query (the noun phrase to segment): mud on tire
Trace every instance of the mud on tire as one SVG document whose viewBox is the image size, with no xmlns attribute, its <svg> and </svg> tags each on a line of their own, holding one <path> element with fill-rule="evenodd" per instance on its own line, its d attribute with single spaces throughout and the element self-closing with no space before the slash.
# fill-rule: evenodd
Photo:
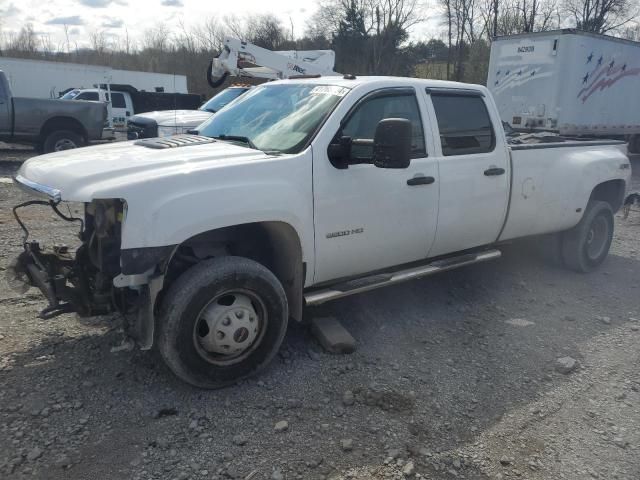
<svg viewBox="0 0 640 480">
<path fill-rule="evenodd" d="M 285 293 L 280 283 L 273 273 L 258 263 L 246 258 L 229 256 L 205 260 L 183 273 L 171 286 L 163 301 L 159 318 L 157 344 L 159 352 L 170 369 L 181 379 L 197 387 L 211 389 L 223 387 L 256 374 L 268 365 L 277 352 L 286 332 L 288 317 L 288 308 Z"/>
</svg>

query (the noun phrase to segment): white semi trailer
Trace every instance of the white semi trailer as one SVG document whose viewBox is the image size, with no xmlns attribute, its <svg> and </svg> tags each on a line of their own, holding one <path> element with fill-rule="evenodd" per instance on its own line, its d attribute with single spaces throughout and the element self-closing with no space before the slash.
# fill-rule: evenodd
<svg viewBox="0 0 640 480">
<path fill-rule="evenodd" d="M 570 136 L 625 137 L 629 142 L 629 151 L 640 153 L 640 43 L 627 40 L 570 29 L 523 34 L 495 38 L 492 44 L 487 84 L 495 99 L 502 119 L 517 129 L 553 131 Z"/>
<path fill-rule="evenodd" d="M 56 98 L 71 88 L 90 88 L 98 84 L 110 83 L 131 85 L 138 89 L 150 92 L 159 91 L 175 93 L 188 93 L 186 75 L 179 75 L 114 69 L 107 66 L 92 65 L 0 57 L 0 70 L 4 71 L 10 86 L 16 96 L 40 98 Z"/>
</svg>

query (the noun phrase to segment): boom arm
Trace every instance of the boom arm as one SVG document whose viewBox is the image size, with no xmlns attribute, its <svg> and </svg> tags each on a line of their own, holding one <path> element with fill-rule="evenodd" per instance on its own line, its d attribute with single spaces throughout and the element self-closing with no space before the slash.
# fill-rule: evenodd
<svg viewBox="0 0 640 480">
<path fill-rule="evenodd" d="M 271 79 L 282 79 L 300 75 L 339 75 L 333 71 L 335 60 L 335 53 L 331 50 L 291 51 L 273 51 L 233 38 L 226 38 L 224 49 L 218 57 L 213 59 L 207 72 L 207 80 L 211 87 L 215 88 L 221 85 L 229 75 L 241 77 L 249 77 Z"/>
</svg>

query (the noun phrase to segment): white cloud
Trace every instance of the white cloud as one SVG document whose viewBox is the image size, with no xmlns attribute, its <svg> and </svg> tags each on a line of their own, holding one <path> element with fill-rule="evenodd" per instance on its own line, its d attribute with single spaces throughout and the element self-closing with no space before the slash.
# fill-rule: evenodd
<svg viewBox="0 0 640 480">
<path fill-rule="evenodd" d="M 105 20 L 102 22 L 101 26 L 104 28 L 113 28 L 115 29 L 120 28 L 124 26 L 124 21 L 120 19 L 112 18 L 105 17 Z"/>
<path fill-rule="evenodd" d="M 76 15 L 75 16 L 59 17 L 53 18 L 45 22 L 45 24 L 50 25 L 84 25 L 84 20 L 80 16 Z"/>
<path fill-rule="evenodd" d="M 120 5 L 127 5 L 126 1 L 120 0 L 79 0 L 82 5 L 93 8 L 104 8 L 109 6 L 113 3 Z"/>
<path fill-rule="evenodd" d="M 21 13 L 21 9 L 17 7 L 14 3 L 10 3 L 6 8 L 0 8 L 0 16 L 4 18 L 6 18 L 16 16 L 20 14 Z"/>
<path fill-rule="evenodd" d="M 184 5 L 182 1 L 183 0 L 163 0 L 161 3 L 161 5 L 169 7 L 183 7 Z"/>
</svg>

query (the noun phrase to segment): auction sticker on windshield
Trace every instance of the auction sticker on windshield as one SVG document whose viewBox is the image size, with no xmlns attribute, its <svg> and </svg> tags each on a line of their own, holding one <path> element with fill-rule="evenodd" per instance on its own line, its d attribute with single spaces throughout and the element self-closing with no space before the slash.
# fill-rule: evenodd
<svg viewBox="0 0 640 480">
<path fill-rule="evenodd" d="M 345 87 L 343 87 L 332 85 L 320 85 L 322 86 L 317 86 L 312 89 L 310 93 L 312 95 L 332 95 L 342 97 L 348 93 L 349 89 Z"/>
</svg>

